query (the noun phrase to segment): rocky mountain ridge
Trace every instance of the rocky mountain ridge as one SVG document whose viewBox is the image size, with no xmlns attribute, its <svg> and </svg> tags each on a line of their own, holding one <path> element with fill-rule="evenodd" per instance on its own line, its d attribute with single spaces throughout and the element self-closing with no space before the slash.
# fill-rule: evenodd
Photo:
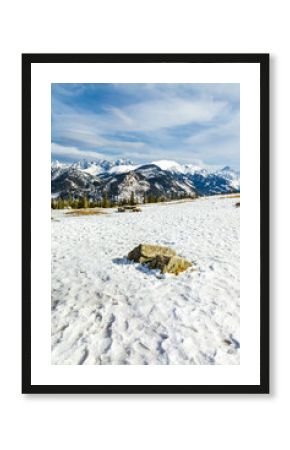
<svg viewBox="0 0 290 450">
<path fill-rule="evenodd" d="M 239 172 L 227 167 L 217 170 L 208 170 L 189 164 L 181 165 L 173 161 L 155 161 L 149 164 L 135 165 L 131 160 L 121 159 L 116 161 L 97 160 L 93 161 L 82 160 L 72 164 L 67 164 L 53 161 L 51 165 L 51 191 L 54 198 L 66 198 L 70 195 L 76 198 L 86 196 L 90 199 L 97 200 L 105 196 L 117 201 L 129 199 L 133 192 L 136 200 L 141 201 L 146 197 L 152 196 L 165 199 L 193 196 L 221 194 L 225 193 L 240 192 L 240 177 Z"/>
</svg>

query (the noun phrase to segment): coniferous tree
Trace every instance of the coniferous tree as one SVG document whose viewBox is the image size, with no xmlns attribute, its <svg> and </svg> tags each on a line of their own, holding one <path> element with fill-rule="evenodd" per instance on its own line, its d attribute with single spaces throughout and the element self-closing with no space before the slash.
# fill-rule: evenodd
<svg viewBox="0 0 290 450">
<path fill-rule="evenodd" d="M 60 209 L 64 209 L 64 202 L 62 198 L 61 197 L 58 201 L 58 205 L 57 208 Z"/>
<path fill-rule="evenodd" d="M 105 194 L 102 201 L 102 207 L 104 208 L 108 208 L 109 206 L 109 202 L 107 193 L 105 193 Z"/>
<path fill-rule="evenodd" d="M 87 197 L 85 193 L 84 195 L 83 200 L 83 208 L 88 208 L 89 206 L 89 202 Z"/>
<path fill-rule="evenodd" d="M 78 209 L 79 205 L 79 199 L 75 198 L 77 199 L 74 199 L 72 203 L 72 207 L 75 209 Z"/>
<path fill-rule="evenodd" d="M 82 209 L 80 208 L 83 208 L 84 203 L 84 199 L 82 196 L 80 199 L 79 197 L 78 208 Z"/>
<path fill-rule="evenodd" d="M 153 194 L 154 193 L 150 193 L 148 201 L 150 203 L 154 203 L 155 202 L 155 198 Z"/>
<path fill-rule="evenodd" d="M 69 192 L 68 197 L 68 206 L 71 207 L 72 207 L 73 199 L 72 201 L 72 196 L 71 192 Z"/>
<path fill-rule="evenodd" d="M 133 190 L 131 193 L 130 200 L 130 205 L 133 205 L 131 206 L 135 205 L 135 198 Z"/>
</svg>

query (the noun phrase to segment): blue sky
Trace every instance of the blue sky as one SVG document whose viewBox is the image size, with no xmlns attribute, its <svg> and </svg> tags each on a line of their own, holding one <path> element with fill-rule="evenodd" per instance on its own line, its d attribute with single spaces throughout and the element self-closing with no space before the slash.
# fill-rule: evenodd
<svg viewBox="0 0 290 450">
<path fill-rule="evenodd" d="M 240 139 L 240 84 L 58 84 L 54 83 L 51 88 L 52 96 L 52 159 L 69 162 L 77 161 L 83 158 L 90 159 L 112 159 L 127 158 L 137 163 L 144 163 L 162 159 L 172 160 L 182 163 L 197 164 L 206 167 L 219 167 L 227 165 L 239 169 Z"/>
</svg>

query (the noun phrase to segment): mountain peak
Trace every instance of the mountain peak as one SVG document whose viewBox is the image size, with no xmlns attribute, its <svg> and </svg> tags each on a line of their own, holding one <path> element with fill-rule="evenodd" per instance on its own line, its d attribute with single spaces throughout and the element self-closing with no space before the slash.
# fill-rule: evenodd
<svg viewBox="0 0 290 450">
<path fill-rule="evenodd" d="M 133 162 L 129 159 L 121 158 L 117 160 L 116 160 L 114 164 L 114 165 L 118 166 L 123 165 L 133 165 Z"/>
</svg>

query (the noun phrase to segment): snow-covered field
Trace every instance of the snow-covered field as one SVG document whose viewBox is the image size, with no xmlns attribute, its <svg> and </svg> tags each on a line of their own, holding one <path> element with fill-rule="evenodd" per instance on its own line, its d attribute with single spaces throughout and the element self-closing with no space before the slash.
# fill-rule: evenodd
<svg viewBox="0 0 290 450">
<path fill-rule="evenodd" d="M 233 205 L 240 199 L 212 197 L 181 203 L 157 204 L 143 206 L 141 213 L 117 213 L 111 209 L 107 215 L 75 217 L 66 215 L 64 211 L 52 211 L 52 308 L 52 364 L 239 364 L 239 294 L 240 250 L 239 246 L 240 210 Z M 144 266 L 126 261 L 126 254 L 140 243 L 159 244 L 174 248 L 178 254 L 192 261 L 195 268 L 178 275 L 161 275 L 156 271 L 150 271 Z"/>
</svg>

